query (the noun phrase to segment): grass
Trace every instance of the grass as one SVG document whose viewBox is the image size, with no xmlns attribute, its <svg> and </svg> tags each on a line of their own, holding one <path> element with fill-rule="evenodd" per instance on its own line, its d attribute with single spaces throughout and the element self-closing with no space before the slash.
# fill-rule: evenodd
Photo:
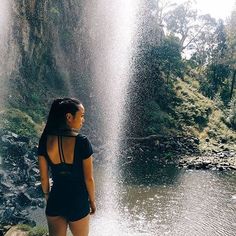
<svg viewBox="0 0 236 236">
<path fill-rule="evenodd" d="M 192 135 L 200 139 L 200 149 L 203 151 L 207 151 L 213 149 L 223 149 L 227 148 L 230 150 L 236 150 L 236 146 L 233 144 L 236 140 L 236 132 L 229 128 L 224 121 L 224 114 L 222 110 L 217 106 L 217 103 L 202 95 L 198 90 L 197 82 L 192 81 L 192 83 L 189 78 L 186 80 L 177 80 L 175 86 L 177 96 L 181 101 L 176 107 L 176 113 L 183 130 L 185 134 Z M 224 143 L 221 141 L 224 140 Z"/>
</svg>

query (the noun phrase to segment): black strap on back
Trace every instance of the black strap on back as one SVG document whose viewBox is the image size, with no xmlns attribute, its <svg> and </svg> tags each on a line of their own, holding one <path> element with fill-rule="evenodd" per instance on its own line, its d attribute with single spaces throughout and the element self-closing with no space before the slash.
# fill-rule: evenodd
<svg viewBox="0 0 236 236">
<path fill-rule="evenodd" d="M 62 140 L 62 136 L 58 136 L 58 140 L 59 154 L 61 162 L 61 163 L 65 163 L 65 160 L 63 151 Z"/>
</svg>

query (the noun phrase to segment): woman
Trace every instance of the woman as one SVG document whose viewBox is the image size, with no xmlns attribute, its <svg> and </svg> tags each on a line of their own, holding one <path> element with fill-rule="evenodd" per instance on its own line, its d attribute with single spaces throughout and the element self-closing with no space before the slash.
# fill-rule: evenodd
<svg viewBox="0 0 236 236">
<path fill-rule="evenodd" d="M 95 188 L 93 176 L 92 148 L 88 139 L 83 135 L 78 133 L 84 122 L 84 117 L 85 109 L 78 99 L 68 98 L 54 100 L 50 110 L 45 128 L 39 142 L 38 155 L 42 189 L 47 201 L 46 213 L 50 236 L 65 236 L 69 224 L 71 232 L 75 236 L 87 236 L 89 231 L 89 215 L 94 214 L 96 210 L 95 199 Z M 50 167 L 53 181 L 52 189 L 50 190 L 48 166 Z"/>
</svg>

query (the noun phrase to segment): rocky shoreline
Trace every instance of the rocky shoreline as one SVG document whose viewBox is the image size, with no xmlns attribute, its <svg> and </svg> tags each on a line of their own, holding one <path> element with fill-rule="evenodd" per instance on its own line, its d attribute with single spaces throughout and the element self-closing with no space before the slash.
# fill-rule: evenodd
<svg viewBox="0 0 236 236">
<path fill-rule="evenodd" d="M 178 165 L 182 168 L 200 170 L 198 169 L 208 170 L 208 169 L 212 170 L 227 171 L 227 170 L 231 171 L 231 170 L 235 171 L 236 169 L 236 152 L 234 151 L 223 151 L 221 152 L 204 154 L 200 155 L 188 156 L 182 156 L 179 161 Z"/>
<path fill-rule="evenodd" d="M 36 224 L 33 220 L 29 218 L 29 209 L 35 209 L 39 207 L 43 208 L 45 204 L 41 190 L 39 171 L 37 165 L 37 148 L 35 144 L 31 143 L 29 139 L 25 137 L 21 137 L 14 133 L 1 130 L 0 147 L 1 147 L 0 154 L 1 155 L 0 176 L 0 236 L 5 234 L 4 233 L 8 230 L 9 226 L 19 224 L 27 224 L 34 227 Z"/>
<path fill-rule="evenodd" d="M 199 144 L 199 139 L 194 137 L 172 136 L 171 136 L 150 135 L 150 136 L 139 138 L 127 138 L 126 142 L 125 146 L 126 144 L 127 149 L 134 152 L 138 149 L 145 152 L 148 151 L 158 154 L 161 157 L 172 157 L 177 160 L 179 156 L 184 155 L 200 155 Z"/>
<path fill-rule="evenodd" d="M 150 136 L 142 138 L 134 138 L 128 139 L 128 145 L 132 149 L 131 152 L 135 152 L 136 149 L 143 149 L 145 153 L 149 152 L 154 153 L 158 153 L 160 157 L 163 161 L 168 163 L 173 162 L 180 168 L 190 169 L 217 170 L 219 171 L 236 170 L 236 150 L 230 150 L 221 145 L 225 144 L 224 140 L 219 144 L 219 148 L 215 147 L 210 151 L 202 153 L 199 148 L 200 140 L 194 137 L 184 137 L 180 136 L 174 137 L 170 137 L 154 135 L 150 135 Z"/>
</svg>

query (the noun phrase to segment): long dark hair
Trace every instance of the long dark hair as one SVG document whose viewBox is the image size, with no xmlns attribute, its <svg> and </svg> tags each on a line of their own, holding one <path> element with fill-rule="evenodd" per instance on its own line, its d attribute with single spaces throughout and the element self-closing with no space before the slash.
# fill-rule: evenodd
<svg viewBox="0 0 236 236">
<path fill-rule="evenodd" d="M 51 106 L 47 120 L 46 125 L 44 129 L 43 134 L 52 134 L 58 132 L 60 130 L 68 128 L 66 122 L 66 115 L 67 113 L 71 113 L 74 116 L 79 109 L 79 105 L 82 103 L 77 99 L 73 98 L 60 98 L 54 100 Z"/>
</svg>

